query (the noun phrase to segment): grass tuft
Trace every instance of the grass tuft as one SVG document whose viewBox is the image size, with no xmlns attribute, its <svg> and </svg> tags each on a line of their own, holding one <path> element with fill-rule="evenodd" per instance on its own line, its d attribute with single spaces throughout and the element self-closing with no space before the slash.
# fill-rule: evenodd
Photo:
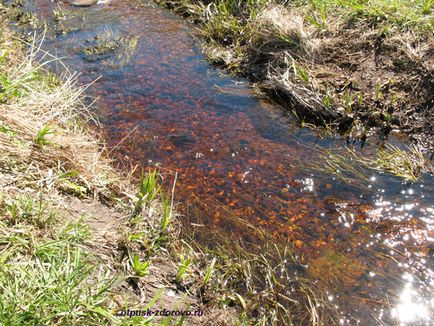
<svg viewBox="0 0 434 326">
<path fill-rule="evenodd" d="M 375 171 L 386 172 L 402 178 L 412 182 L 416 181 L 425 173 L 434 174 L 433 164 L 424 152 L 420 148 L 415 145 L 408 146 L 402 148 L 389 144 L 382 147 L 378 147 L 375 154 L 370 156 L 365 156 L 350 147 L 346 147 L 343 154 L 335 153 L 329 150 L 319 149 L 324 155 L 324 159 L 325 163 L 320 166 L 316 163 L 311 163 L 311 168 L 328 174 L 332 174 L 345 182 L 365 187 L 370 184 L 371 171 Z"/>
<path fill-rule="evenodd" d="M 42 129 L 38 130 L 38 131 L 34 139 L 34 143 L 40 146 L 49 145 L 54 144 L 48 140 L 47 141 L 47 136 L 50 135 L 55 134 L 55 131 L 52 129 L 47 125 L 48 126 L 44 126 Z"/>
<path fill-rule="evenodd" d="M 417 147 L 413 145 L 404 149 L 399 148 L 396 146 L 389 144 L 385 146 L 385 148 L 378 151 L 376 164 L 378 168 L 403 178 L 410 181 L 415 181 L 420 178 L 423 173 L 429 173 L 434 174 L 434 169 L 432 164 L 423 152 Z"/>
</svg>

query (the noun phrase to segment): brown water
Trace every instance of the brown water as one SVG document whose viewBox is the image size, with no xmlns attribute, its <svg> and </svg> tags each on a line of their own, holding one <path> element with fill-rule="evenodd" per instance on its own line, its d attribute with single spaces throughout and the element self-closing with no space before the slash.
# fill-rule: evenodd
<svg viewBox="0 0 434 326">
<path fill-rule="evenodd" d="M 431 324 L 434 310 L 434 203 L 433 176 L 426 175 L 418 182 L 409 184 L 396 177 L 356 167 L 369 178 L 359 182 L 346 182 L 332 174 L 313 169 L 311 165 L 326 166 L 325 156 L 318 149 L 330 149 L 335 153 L 345 153 L 346 140 L 339 137 L 318 138 L 311 130 L 297 128 L 281 110 L 255 95 L 250 84 L 242 79 L 235 79 L 212 67 L 205 61 L 191 27 L 168 11 L 135 1 L 113 1 L 109 4 L 86 8 L 63 7 L 71 16 L 64 23 L 54 22 L 52 10 L 57 6 L 50 1 L 35 0 L 28 3 L 28 8 L 47 20 L 52 29 L 47 35 L 45 47 L 63 58 L 67 66 L 80 72 L 84 84 L 101 76 L 90 89 L 89 95 L 99 97 L 95 110 L 100 119 L 106 140 L 121 164 L 142 167 L 160 165 L 168 184 L 173 181 L 174 173 L 178 171 L 177 196 L 182 203 L 185 224 L 193 222 L 206 226 L 197 228 L 196 233 L 205 242 L 214 235 L 241 238 L 247 242 L 268 241 L 294 244 L 309 260 L 308 274 L 330 289 L 330 298 L 343 308 L 342 324 L 391 324 L 391 315 L 398 323 Z M 123 36 L 131 43 L 138 42 L 128 51 L 116 51 L 100 56 L 86 55 L 82 50 L 95 44 L 97 35 Z M 376 149 L 373 137 L 363 151 L 357 142 L 353 147 L 364 155 L 372 155 Z M 61 25 L 76 29 L 63 35 Z M 392 144 L 403 145 L 398 139 L 389 139 Z"/>
</svg>

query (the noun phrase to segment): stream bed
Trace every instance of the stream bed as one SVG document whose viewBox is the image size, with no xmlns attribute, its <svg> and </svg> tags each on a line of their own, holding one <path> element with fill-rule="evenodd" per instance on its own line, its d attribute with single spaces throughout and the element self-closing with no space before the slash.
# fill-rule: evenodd
<svg viewBox="0 0 434 326">
<path fill-rule="evenodd" d="M 434 315 L 434 177 L 426 174 L 417 182 L 409 183 L 398 177 L 368 169 L 356 162 L 346 174 L 332 173 L 330 159 L 335 155 L 341 159 L 350 158 L 346 146 L 353 147 L 354 151 L 365 156 L 375 155 L 378 139 L 373 135 L 363 147 L 337 135 L 320 137 L 308 128 L 300 128 L 279 108 L 260 96 L 246 80 L 232 77 L 208 64 L 202 53 L 198 39 L 194 37 L 194 27 L 170 12 L 142 1 L 126 1 L 114 0 L 107 4 L 80 8 L 49 1 L 35 0 L 26 2 L 24 7 L 46 21 L 49 27 L 44 44 L 45 49 L 61 58 L 70 70 L 80 72 L 83 84 L 95 81 L 88 90 L 88 96 L 98 98 L 96 105 L 92 106 L 101 123 L 100 131 L 121 166 L 142 169 L 159 166 L 169 188 L 177 172 L 176 198 L 180 203 L 183 225 L 190 225 L 200 242 L 217 241 L 219 237 L 249 242 L 264 241 L 290 244 L 307 259 L 309 275 L 321 286 L 331 289 L 329 299 L 342 308 L 342 324 L 380 325 L 399 324 L 429 325 Z M 389 143 L 403 147 L 405 141 L 390 136 Z"/>
</svg>

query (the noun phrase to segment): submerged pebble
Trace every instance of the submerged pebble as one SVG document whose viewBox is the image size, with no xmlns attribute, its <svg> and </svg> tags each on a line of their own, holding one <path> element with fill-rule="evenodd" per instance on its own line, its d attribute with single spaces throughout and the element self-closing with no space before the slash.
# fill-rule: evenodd
<svg viewBox="0 0 434 326">
<path fill-rule="evenodd" d="M 97 4 L 102 4 L 110 2 L 110 0 L 67 0 L 62 2 L 68 3 L 74 6 L 83 6 L 83 7 L 87 6 L 91 6 Z"/>
</svg>

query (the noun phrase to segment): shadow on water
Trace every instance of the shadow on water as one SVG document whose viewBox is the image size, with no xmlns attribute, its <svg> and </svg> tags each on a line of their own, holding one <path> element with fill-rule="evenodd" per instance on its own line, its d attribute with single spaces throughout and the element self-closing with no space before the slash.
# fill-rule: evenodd
<svg viewBox="0 0 434 326">
<path fill-rule="evenodd" d="M 202 54 L 190 26 L 169 12 L 138 1 L 113 1 L 109 4 L 80 9 L 62 5 L 66 18 L 56 22 L 52 12 L 58 5 L 49 1 L 35 0 L 25 5 L 50 25 L 45 48 L 63 58 L 69 69 L 80 71 L 84 82 L 90 82 L 101 76 L 91 88 L 88 95 L 99 98 L 96 113 L 100 118 L 103 133 L 109 146 L 118 145 L 114 153 L 121 165 L 160 166 L 170 182 L 176 170 L 179 174 L 178 197 L 184 203 L 185 223 L 192 222 L 208 226 L 196 230 L 197 237 L 206 243 L 215 234 L 256 242 L 263 241 L 254 230 L 266 235 L 266 241 L 293 244 L 308 258 L 308 274 L 336 294 L 345 312 L 362 319 L 362 324 L 389 323 L 391 314 L 400 322 L 429 323 L 434 305 L 432 294 L 434 286 L 433 260 L 434 250 L 434 205 L 433 176 L 425 175 L 417 183 L 407 184 L 397 177 L 356 167 L 369 178 L 360 182 L 345 182 L 334 174 L 311 168 L 327 164 L 323 149 L 345 153 L 346 141 L 338 137 L 320 138 L 308 129 L 298 129 L 278 108 L 253 94 L 251 87 L 245 80 L 233 78 L 209 66 Z M 356 146 L 356 151 L 368 156 L 375 153 L 375 139 L 362 150 Z M 398 139 L 390 139 L 391 143 L 402 144 Z M 342 324 L 350 323 L 343 314 Z"/>
</svg>

